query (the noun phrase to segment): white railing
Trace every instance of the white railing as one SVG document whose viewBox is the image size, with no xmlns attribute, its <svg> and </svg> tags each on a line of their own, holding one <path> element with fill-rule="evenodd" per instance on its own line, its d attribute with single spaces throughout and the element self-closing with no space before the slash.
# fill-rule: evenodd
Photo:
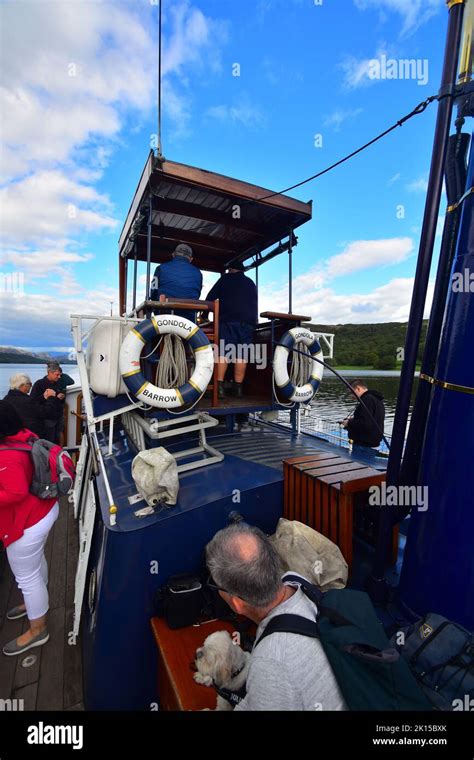
<svg viewBox="0 0 474 760">
<path fill-rule="evenodd" d="M 299 427 L 302 432 L 310 434 L 320 438 L 340 447 L 350 449 L 351 445 L 347 431 L 342 425 L 333 420 L 320 417 L 315 410 L 310 407 L 303 407 L 299 416 Z M 278 423 L 286 427 L 291 427 L 289 411 L 281 410 L 278 416 Z M 383 439 L 378 449 L 381 453 L 388 454 L 388 447 Z M 391 439 L 391 435 L 384 434 L 390 445 Z"/>
</svg>

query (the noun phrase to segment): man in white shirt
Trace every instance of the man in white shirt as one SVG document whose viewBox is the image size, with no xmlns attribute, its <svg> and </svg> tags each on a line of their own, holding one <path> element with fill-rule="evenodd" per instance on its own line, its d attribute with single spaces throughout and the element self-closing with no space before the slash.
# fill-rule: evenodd
<svg viewBox="0 0 474 760">
<path fill-rule="evenodd" d="M 258 625 L 256 640 L 260 637 L 271 619 L 279 614 L 295 614 L 314 621 L 318 612 L 316 606 L 299 587 L 282 582 L 282 567 L 280 558 L 267 537 L 258 528 L 239 522 L 218 532 L 206 548 L 207 565 L 221 596 L 235 612 L 246 616 Z M 346 710 L 346 705 L 320 640 L 292 633 L 276 632 L 264 638 L 252 652 L 247 679 L 247 696 L 234 708 L 241 711 L 270 710 Z"/>
</svg>

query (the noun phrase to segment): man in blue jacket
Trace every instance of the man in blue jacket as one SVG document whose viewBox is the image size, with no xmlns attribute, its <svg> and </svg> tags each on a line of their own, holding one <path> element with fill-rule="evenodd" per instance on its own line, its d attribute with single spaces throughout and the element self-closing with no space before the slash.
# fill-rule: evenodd
<svg viewBox="0 0 474 760">
<path fill-rule="evenodd" d="M 173 258 L 157 267 L 154 274 L 150 296 L 150 300 L 158 301 L 161 295 L 176 299 L 199 299 L 201 292 L 203 279 L 200 270 L 192 264 L 193 253 L 190 246 L 180 243 L 172 254 Z M 195 312 L 182 312 L 182 315 L 195 322 Z"/>
</svg>

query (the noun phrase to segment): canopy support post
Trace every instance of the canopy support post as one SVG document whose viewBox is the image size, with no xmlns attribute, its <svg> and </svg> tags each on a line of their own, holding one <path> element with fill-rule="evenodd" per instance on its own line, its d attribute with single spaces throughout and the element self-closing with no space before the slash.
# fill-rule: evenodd
<svg viewBox="0 0 474 760">
<path fill-rule="evenodd" d="M 133 281 L 133 298 L 132 307 L 134 311 L 136 307 L 136 299 L 137 277 L 137 265 L 138 263 L 136 242 L 134 248 L 134 258 Z"/>
<path fill-rule="evenodd" d="M 289 235 L 288 251 L 289 261 L 289 294 L 288 292 L 289 300 L 289 306 L 288 310 L 289 314 L 292 314 L 292 260 L 293 242 L 292 237 L 293 239 L 293 232 L 290 228 Z"/>
<path fill-rule="evenodd" d="M 149 208 L 147 230 L 147 259 L 146 282 L 146 287 L 145 300 L 148 301 L 150 296 L 150 281 L 151 259 L 152 226 L 152 218 L 153 208 L 152 197 L 150 193 L 149 200 Z"/>
</svg>

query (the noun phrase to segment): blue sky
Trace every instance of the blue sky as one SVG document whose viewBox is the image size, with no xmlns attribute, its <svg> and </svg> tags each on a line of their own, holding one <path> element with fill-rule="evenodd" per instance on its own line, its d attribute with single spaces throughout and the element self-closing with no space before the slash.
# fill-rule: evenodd
<svg viewBox="0 0 474 760">
<path fill-rule="evenodd" d="M 2 93 L 5 122 L 2 161 L 2 274 L 13 273 L 19 286 L 1 294 L 0 345 L 40 348 L 71 345 L 69 313 L 102 313 L 118 302 L 117 240 L 156 129 L 156 82 L 157 6 L 147 0 L 132 2 L 26 2 L 3 2 Z M 320 170 L 380 132 L 439 88 L 447 22 L 445 0 L 185 0 L 164 0 L 163 150 L 165 157 L 232 176 L 278 191 Z M 317 323 L 405 321 L 408 315 L 437 107 L 432 107 L 344 166 L 293 193 L 298 199 L 313 200 L 313 221 L 299 230 L 294 262 L 294 311 L 310 314 Z M 260 308 L 287 309 L 287 258 L 282 256 L 261 269 Z M 397 78 L 374 78 L 374 61 L 394 60 Z M 400 67 L 399 60 L 413 60 L 418 69 L 410 79 Z M 239 63 L 241 76 L 233 76 L 233 65 Z"/>
</svg>

